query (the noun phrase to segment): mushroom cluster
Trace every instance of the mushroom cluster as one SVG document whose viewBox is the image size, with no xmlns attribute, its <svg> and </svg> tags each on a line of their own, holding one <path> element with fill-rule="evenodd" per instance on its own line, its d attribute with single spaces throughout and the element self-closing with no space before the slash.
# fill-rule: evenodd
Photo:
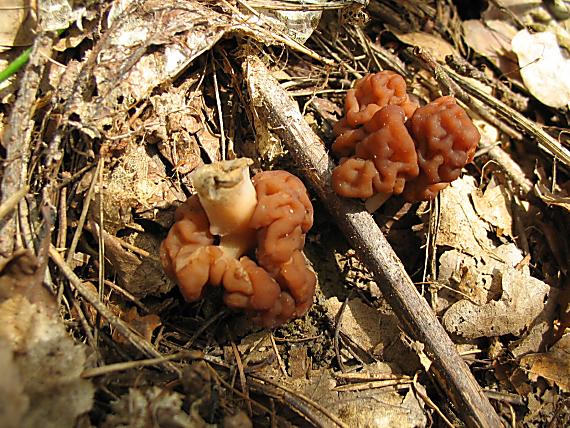
<svg viewBox="0 0 570 428">
<path fill-rule="evenodd" d="M 472 160 L 481 135 L 465 111 L 458 105 L 453 97 L 447 96 L 441 97 L 420 108 L 408 96 L 404 79 L 393 71 L 383 71 L 360 78 L 353 88 L 348 91 L 345 100 L 345 115 L 334 127 L 336 139 L 332 146 L 333 152 L 340 157 L 340 163 L 332 172 L 332 186 L 335 192 L 343 197 L 368 198 L 380 196 L 384 199 L 393 194 L 402 194 L 407 201 L 432 200 L 438 192 L 459 176 L 462 168 Z"/>
<path fill-rule="evenodd" d="M 177 283 L 185 299 L 191 303 L 201 299 L 207 285 L 223 287 L 225 303 L 228 307 L 248 312 L 257 323 L 265 327 L 274 327 L 287 321 L 304 315 L 312 303 L 316 281 L 315 273 L 308 266 L 302 251 L 305 241 L 305 235 L 313 224 L 313 209 L 303 183 L 295 176 L 285 171 L 269 171 L 258 173 L 250 180 L 249 171 L 251 160 L 242 158 L 203 166 L 193 174 L 193 183 L 197 193 L 189 198 L 175 213 L 175 222 L 161 246 L 161 260 L 166 273 Z"/>
</svg>

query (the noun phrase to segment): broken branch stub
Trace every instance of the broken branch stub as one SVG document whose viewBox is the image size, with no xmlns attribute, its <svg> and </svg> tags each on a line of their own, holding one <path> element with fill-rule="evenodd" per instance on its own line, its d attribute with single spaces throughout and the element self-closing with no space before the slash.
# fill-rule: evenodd
<svg viewBox="0 0 570 428">
<path fill-rule="evenodd" d="M 331 189 L 331 172 L 334 165 L 327 153 L 324 145 L 303 118 L 297 106 L 271 75 L 265 66 L 257 57 L 248 56 L 244 63 L 244 72 L 257 120 L 265 121 L 265 126 L 270 127 L 281 140 L 298 166 L 300 171 L 327 208 L 360 258 L 373 274 L 384 295 L 407 330 L 415 339 L 424 343 L 433 363 L 434 374 L 442 387 L 449 395 L 461 416 L 468 426 L 485 427 L 501 427 L 501 421 L 447 334 L 426 302 L 419 294 L 400 261 L 372 218 L 360 204 L 340 198 Z"/>
</svg>

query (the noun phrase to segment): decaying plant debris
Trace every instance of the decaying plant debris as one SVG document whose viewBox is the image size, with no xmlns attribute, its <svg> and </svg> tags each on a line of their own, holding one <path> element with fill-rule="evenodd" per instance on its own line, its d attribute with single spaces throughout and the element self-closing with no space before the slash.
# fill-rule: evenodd
<svg viewBox="0 0 570 428">
<path fill-rule="evenodd" d="M 569 364 L 570 290 L 568 88 L 563 69 L 569 68 L 569 16 L 557 2 L 316 1 L 312 2 L 237 0 L 206 1 L 149 0 L 70 8 L 66 1 L 37 11 L 45 30 L 68 28 L 57 36 L 38 27 L 26 67 L 0 84 L 2 164 L 0 218 L 0 367 L 5 374 L 0 385 L 0 416 L 7 426 L 431 426 L 566 426 L 570 423 Z M 270 331 L 254 327 L 246 317 L 220 308 L 221 296 L 213 292 L 198 303 L 187 304 L 161 268 L 157 250 L 173 221 L 174 210 L 193 192 L 191 173 L 202 164 L 242 156 L 253 158 L 255 171 L 279 168 L 297 174 L 312 192 L 315 221 L 304 250 L 318 277 L 316 302 L 305 317 Z M 342 114 L 342 96 L 356 78 L 383 69 L 398 71 L 406 80 L 410 91 L 421 104 L 443 94 L 454 95 L 475 121 L 483 137 L 474 163 L 432 203 L 411 204 L 393 196 L 371 217 L 360 202 L 347 202 L 330 193 L 332 127 Z M 19 53 L 14 48 L 0 55 L 0 69 Z M 15 39 L 2 32 L 3 43 L 16 45 Z"/>
</svg>

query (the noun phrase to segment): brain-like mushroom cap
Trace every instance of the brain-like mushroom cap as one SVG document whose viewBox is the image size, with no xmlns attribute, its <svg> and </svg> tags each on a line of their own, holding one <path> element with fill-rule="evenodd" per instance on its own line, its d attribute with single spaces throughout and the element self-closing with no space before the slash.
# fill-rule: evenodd
<svg viewBox="0 0 570 428">
<path fill-rule="evenodd" d="M 417 176 L 419 172 L 414 142 L 411 137 L 405 125 L 405 114 L 402 108 L 396 105 L 388 105 L 380 110 L 361 128 L 361 132 L 366 132 L 366 136 L 355 144 L 354 158 L 339 165 L 333 172 L 333 188 L 340 196 L 366 198 L 375 193 L 399 194 L 403 191 L 405 182 Z M 376 172 L 372 171 L 372 166 Z"/>
<path fill-rule="evenodd" d="M 343 197 L 356 198 L 368 198 L 374 195 L 376 187 L 379 186 L 379 175 L 373 161 L 355 158 L 342 158 L 340 164 L 332 171 L 332 186 L 335 193 Z"/>
<path fill-rule="evenodd" d="M 176 211 L 174 224 L 161 246 L 161 260 L 166 273 L 177 282 L 182 293 L 188 302 L 200 300 L 206 285 L 224 287 L 224 301 L 228 307 L 248 311 L 262 326 L 273 327 L 304 314 L 312 304 L 316 281 L 315 274 L 308 266 L 302 252 L 306 233 L 313 223 L 313 209 L 303 183 L 296 177 L 285 171 L 271 171 L 257 174 L 253 179 L 256 190 L 258 202 L 248 226 L 257 233 L 257 256 L 259 265 L 247 257 L 235 258 L 224 252 L 222 247 L 215 245 L 208 218 L 197 196 L 192 196 Z"/>
<path fill-rule="evenodd" d="M 480 138 L 480 134 L 465 111 L 458 105 L 453 97 L 447 96 L 439 98 L 416 110 L 409 122 L 410 133 L 416 142 L 419 166 L 425 183 L 432 184 L 444 182 L 448 183 L 459 177 L 462 168 L 472 160 Z"/>
<path fill-rule="evenodd" d="M 348 91 L 345 100 L 345 110 L 346 124 L 351 127 L 355 127 L 367 123 L 377 111 L 388 105 L 398 105 L 403 109 L 406 117 L 410 117 L 418 105 L 410 100 L 406 91 L 406 83 L 402 76 L 392 71 L 385 70 L 380 72 L 367 75 L 356 82 L 354 88 Z"/>
<path fill-rule="evenodd" d="M 297 177 L 285 171 L 265 171 L 254 175 L 253 182 L 257 193 L 258 203 L 250 222 L 251 227 L 260 231 L 258 235 L 258 241 L 257 258 L 261 265 L 267 268 L 284 263 L 290 259 L 294 251 L 302 249 L 304 245 L 304 237 L 307 231 L 313 226 L 313 209 L 304 185 Z"/>
</svg>

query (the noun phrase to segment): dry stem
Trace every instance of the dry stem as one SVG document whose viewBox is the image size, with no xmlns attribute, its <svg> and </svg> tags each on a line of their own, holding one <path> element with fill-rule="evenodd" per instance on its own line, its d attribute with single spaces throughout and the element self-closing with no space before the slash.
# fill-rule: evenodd
<svg viewBox="0 0 570 428">
<path fill-rule="evenodd" d="M 222 161 L 202 166 L 193 174 L 192 180 L 203 208 L 210 222 L 210 232 L 221 237 L 220 247 L 229 255 L 235 258 L 239 257 L 250 247 L 255 237 L 255 231 L 249 228 L 249 222 L 257 204 L 257 198 L 255 189 L 249 175 L 249 167 L 252 163 L 251 159 L 240 158 L 234 160 Z"/>
</svg>

